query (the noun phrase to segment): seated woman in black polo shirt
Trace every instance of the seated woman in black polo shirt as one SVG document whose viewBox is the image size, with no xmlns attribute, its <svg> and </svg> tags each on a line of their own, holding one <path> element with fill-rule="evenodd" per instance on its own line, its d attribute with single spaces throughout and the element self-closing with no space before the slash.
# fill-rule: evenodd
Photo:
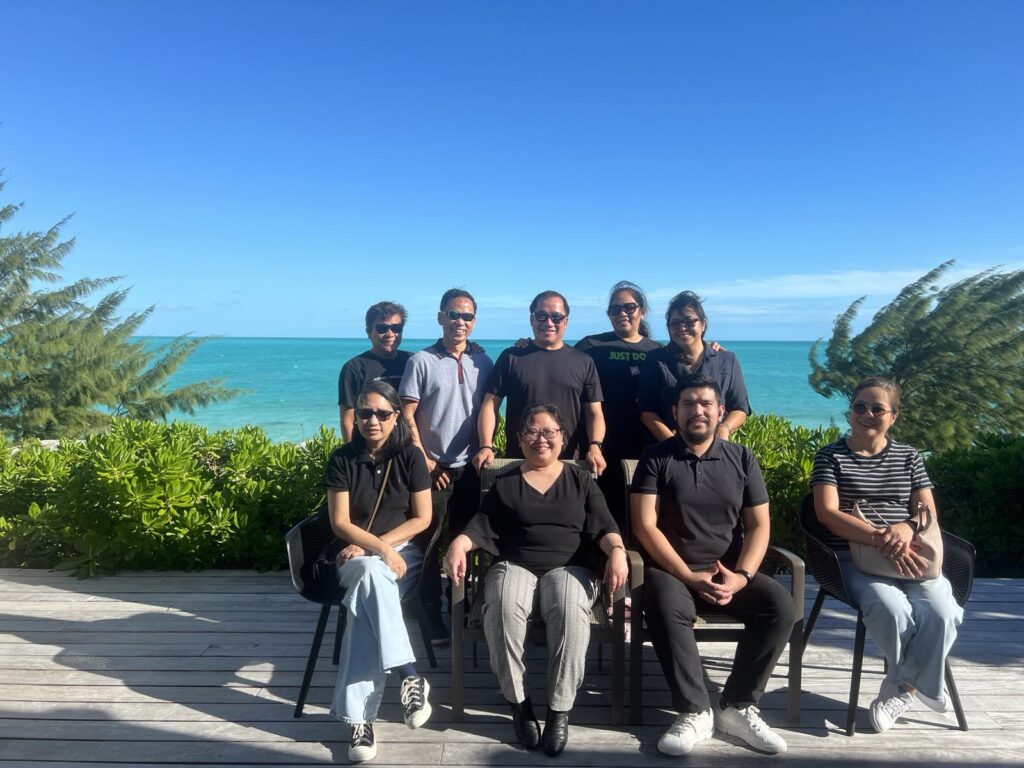
<svg viewBox="0 0 1024 768">
<path fill-rule="evenodd" d="M 415 672 L 413 654 L 401 609 L 401 599 L 417 585 L 424 554 L 412 538 L 428 528 L 431 517 L 431 481 L 422 452 L 411 443 L 409 430 L 401 414 L 399 397 L 392 385 L 379 380 L 368 383 L 358 395 L 352 441 L 332 452 L 324 475 L 332 526 L 338 538 L 347 543 L 338 555 L 339 581 L 347 589 L 342 607 L 348 611 L 331 714 L 336 718 L 353 726 L 348 756 L 354 763 L 371 759 L 377 754 L 372 724 L 382 700 L 386 671 L 397 670 L 401 678 L 401 697 L 406 725 L 414 729 L 426 722 L 430 714 L 427 680 Z"/>
<path fill-rule="evenodd" d="M 604 577 L 611 591 L 623 586 L 628 575 L 627 559 L 619 532 L 597 484 L 586 470 L 558 460 L 564 441 L 562 421 L 556 405 L 538 404 L 526 408 L 518 438 L 525 462 L 497 476 L 479 511 L 449 547 L 444 566 L 456 585 L 466 574 L 466 554 L 478 546 L 497 557 L 485 580 L 483 617 L 492 666 L 506 699 L 511 703 L 517 739 L 530 750 L 542 743 L 547 754 L 556 756 L 564 749 L 568 736 L 568 714 L 582 681 L 589 638 L 591 609 L 599 594 L 593 567 L 600 550 L 608 556 Z M 546 626 L 550 656 L 548 667 L 548 711 L 542 738 L 526 687 L 524 647 L 529 617 L 536 601 Z"/>
</svg>

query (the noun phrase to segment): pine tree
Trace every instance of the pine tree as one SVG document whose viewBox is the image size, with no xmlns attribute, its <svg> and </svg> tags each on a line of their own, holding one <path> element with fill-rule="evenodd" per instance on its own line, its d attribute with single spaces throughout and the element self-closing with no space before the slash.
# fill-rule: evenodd
<svg viewBox="0 0 1024 768">
<path fill-rule="evenodd" d="M 44 232 L 35 231 L 6 234 L 3 230 L 22 206 L 13 204 L 0 207 L 0 429 L 9 439 L 77 437 L 102 429 L 115 414 L 145 419 L 166 418 L 173 408 L 192 415 L 197 408 L 235 396 L 239 391 L 225 388 L 218 379 L 167 389 L 167 379 L 204 339 L 181 336 L 154 350 L 133 337 L 154 307 L 118 319 L 118 312 L 128 290 L 114 290 L 90 304 L 87 298 L 117 281 L 116 277 L 84 279 L 48 290 L 39 286 L 59 283 L 61 263 L 74 247 L 74 239 L 61 241 L 61 229 L 66 219 Z"/>
<path fill-rule="evenodd" d="M 812 372 L 809 377 L 810 385 L 823 396 L 850 396 L 857 381 L 877 374 L 895 380 L 902 389 L 902 411 L 893 428 L 893 436 L 918 448 L 935 451 L 970 445 L 980 432 L 1022 433 L 1024 424 L 1024 271 L 999 272 L 991 269 L 940 289 L 937 284 L 953 262 L 947 261 L 903 289 L 893 301 L 878 312 L 866 329 L 853 336 L 852 325 L 865 298 L 858 299 L 837 319 L 825 350 L 824 363 L 819 362 L 820 338 L 812 347 L 809 355 Z"/>
</svg>

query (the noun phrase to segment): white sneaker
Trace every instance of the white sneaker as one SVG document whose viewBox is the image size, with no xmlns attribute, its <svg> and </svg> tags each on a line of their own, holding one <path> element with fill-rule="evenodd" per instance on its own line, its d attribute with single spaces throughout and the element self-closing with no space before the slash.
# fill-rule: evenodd
<svg viewBox="0 0 1024 768">
<path fill-rule="evenodd" d="M 940 713 L 945 713 L 949 711 L 949 701 L 944 687 L 942 694 L 937 698 L 933 698 L 925 695 L 918 689 L 914 690 L 914 695 L 927 707 L 933 711 Z"/>
<path fill-rule="evenodd" d="M 890 729 L 901 715 L 911 709 L 913 704 L 913 695 L 890 683 L 883 680 L 878 696 L 871 704 L 869 709 L 872 725 L 875 731 L 881 733 Z"/>
<path fill-rule="evenodd" d="M 364 762 L 372 759 L 378 754 L 372 724 L 366 724 L 353 724 L 350 744 L 348 750 L 348 759 L 355 763 Z"/>
<path fill-rule="evenodd" d="M 712 711 L 710 709 L 697 713 L 684 713 L 678 716 L 674 723 L 659 739 L 657 747 L 660 753 L 672 756 L 680 756 L 689 754 L 695 745 L 700 742 L 711 738 L 714 733 L 714 720 Z"/>
<path fill-rule="evenodd" d="M 415 729 L 425 724 L 431 715 L 432 709 L 428 699 L 430 688 L 429 684 L 423 676 L 408 676 L 401 682 L 400 697 L 404 713 L 404 722 L 411 729 Z"/>
<path fill-rule="evenodd" d="M 753 748 L 760 751 L 772 754 L 779 754 L 787 751 L 787 745 L 784 739 L 773 731 L 760 716 L 758 708 L 752 704 L 742 708 L 736 708 L 730 704 L 720 710 L 716 726 L 725 733 L 740 739 Z"/>
</svg>

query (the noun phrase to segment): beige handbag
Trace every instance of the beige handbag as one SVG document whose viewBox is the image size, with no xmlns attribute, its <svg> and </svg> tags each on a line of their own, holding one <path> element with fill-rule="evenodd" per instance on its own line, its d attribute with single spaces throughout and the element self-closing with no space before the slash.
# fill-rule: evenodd
<svg viewBox="0 0 1024 768">
<path fill-rule="evenodd" d="M 889 559 L 872 545 L 850 542 L 850 549 L 855 566 L 862 572 L 899 580 L 923 581 L 937 578 L 941 573 L 943 550 L 941 532 L 934 511 L 924 504 L 919 502 L 917 508 L 919 525 L 911 543 L 914 551 L 928 562 L 923 575 L 915 577 L 899 573 Z M 888 526 L 878 513 L 863 499 L 854 503 L 851 514 L 879 530 L 885 530 Z M 869 519 L 864 510 L 873 518 Z"/>
</svg>

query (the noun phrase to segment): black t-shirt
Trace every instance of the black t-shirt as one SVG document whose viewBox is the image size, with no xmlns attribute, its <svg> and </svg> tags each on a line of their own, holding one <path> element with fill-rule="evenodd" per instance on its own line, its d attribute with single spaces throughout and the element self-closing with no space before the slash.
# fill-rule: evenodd
<svg viewBox="0 0 1024 768">
<path fill-rule="evenodd" d="M 407 351 L 398 350 L 393 358 L 383 358 L 369 350 L 349 360 L 342 368 L 339 377 L 339 406 L 346 408 L 355 408 L 359 394 L 366 384 L 375 380 L 385 380 L 398 390 L 407 362 L 412 355 Z"/>
<path fill-rule="evenodd" d="M 325 471 L 324 484 L 328 489 L 337 489 L 349 492 L 350 521 L 365 529 L 374 508 L 387 465 L 387 459 L 373 460 L 365 449 L 359 449 L 351 442 L 334 450 L 329 457 Z M 410 444 L 401 450 L 394 458 L 380 506 L 370 532 L 378 537 L 393 529 L 411 517 L 410 493 L 431 489 L 431 480 L 422 451 Z"/>
<path fill-rule="evenodd" d="M 579 565 L 595 570 L 599 549 L 595 543 L 607 533 L 618 533 L 618 529 L 594 480 L 586 470 L 571 464 L 564 464 L 560 475 L 546 493 L 542 494 L 527 483 L 521 472 L 521 466 L 510 468 L 499 475 L 485 497 L 481 507 L 463 531 L 473 542 L 499 559 L 509 561 L 539 575 L 562 566 Z"/>
<path fill-rule="evenodd" d="M 716 438 L 702 457 L 695 456 L 679 435 L 650 446 L 645 450 L 638 464 L 631 489 L 633 493 L 657 494 L 660 500 L 656 525 L 687 565 L 694 569 L 709 568 L 718 559 L 728 568 L 734 567 L 743 543 L 742 508 L 768 503 L 769 497 L 760 467 L 752 451 L 744 446 Z"/>
<path fill-rule="evenodd" d="M 721 389 L 726 412 L 741 410 L 748 414 L 751 410 L 743 376 L 736 355 L 726 349 L 716 352 L 706 345 L 702 356 L 695 366 L 689 368 L 680 360 L 678 347 L 671 344 L 649 353 L 641 369 L 639 397 L 639 407 L 641 411 L 655 412 L 669 428 L 675 430 L 677 425 L 673 417 L 671 408 L 675 403 L 675 387 L 680 377 L 693 373 L 703 373 L 718 382 Z"/>
<path fill-rule="evenodd" d="M 522 348 L 507 348 L 499 356 L 487 380 L 485 392 L 507 399 L 506 420 L 506 456 L 522 458 L 517 436 L 523 412 L 530 405 L 538 403 L 553 403 L 559 408 L 565 426 L 563 458 L 576 458 L 584 454 L 587 443 L 585 425 L 581 411 L 582 403 L 600 402 L 603 398 L 601 387 L 593 360 L 587 355 L 567 345 L 551 351 L 531 344 Z"/>
<path fill-rule="evenodd" d="M 645 337 L 634 343 L 623 341 L 613 331 L 585 337 L 574 346 L 587 353 L 595 362 L 604 398 L 603 407 L 606 429 L 603 453 L 610 462 L 626 458 L 638 458 L 643 449 L 654 439 L 640 420 L 638 401 L 640 369 L 649 351 L 660 348 L 662 344 Z"/>
</svg>

